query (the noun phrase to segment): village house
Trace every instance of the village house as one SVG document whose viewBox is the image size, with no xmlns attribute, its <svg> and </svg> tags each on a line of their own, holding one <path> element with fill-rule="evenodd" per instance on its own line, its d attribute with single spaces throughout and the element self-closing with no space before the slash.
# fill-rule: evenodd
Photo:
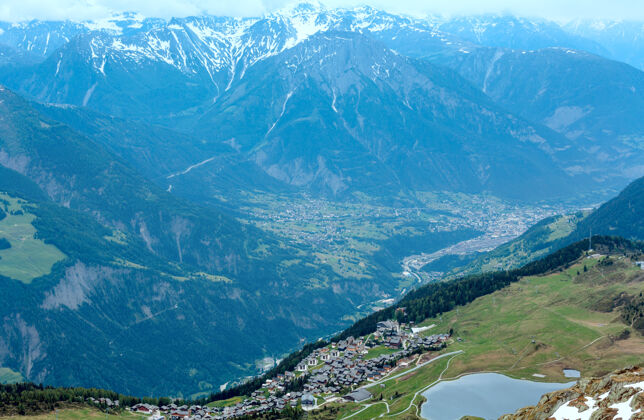
<svg viewBox="0 0 644 420">
<path fill-rule="evenodd" d="M 344 396 L 344 399 L 347 401 L 360 403 L 369 399 L 372 398 L 372 394 L 364 388 L 360 388 Z"/>
<path fill-rule="evenodd" d="M 393 366 L 406 366 L 415 359 L 414 355 L 420 350 L 437 350 L 443 347 L 449 338 L 449 334 L 437 334 L 427 337 L 412 334 L 395 321 L 386 321 L 378 325 L 378 335 L 383 336 L 379 342 L 398 350 L 391 354 L 381 355 L 368 360 L 363 359 L 364 348 L 375 344 L 373 339 L 366 343 L 362 337 L 357 338 L 351 337 L 315 351 L 299 363 L 295 370 L 304 373 L 320 361 L 324 364 L 308 376 L 300 375 L 304 380 L 302 392 L 291 392 L 283 394 L 288 382 L 295 380 L 297 374 L 288 371 L 265 380 L 261 389 L 253 392 L 249 398 L 234 405 L 223 408 L 192 406 L 177 407 L 173 405 L 164 407 L 170 419 L 182 419 L 197 420 L 216 419 L 220 420 L 246 416 L 252 416 L 272 410 L 280 411 L 289 406 L 295 407 L 299 402 L 308 409 L 316 407 L 316 396 L 331 395 L 339 392 L 343 389 L 356 387 L 368 381 L 372 382 L 381 379 L 393 370 Z M 365 401 L 371 398 L 371 393 L 362 387 L 342 397 L 346 401 Z M 143 414 L 155 407 L 139 404 L 135 408 L 141 409 Z M 268 391 L 269 397 L 264 395 Z"/>
</svg>

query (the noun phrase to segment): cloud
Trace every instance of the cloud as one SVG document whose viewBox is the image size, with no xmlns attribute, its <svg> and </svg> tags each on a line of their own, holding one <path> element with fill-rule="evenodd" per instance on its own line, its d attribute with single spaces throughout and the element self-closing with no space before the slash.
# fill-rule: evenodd
<svg viewBox="0 0 644 420">
<path fill-rule="evenodd" d="M 235 16 L 259 16 L 283 7 L 293 2 L 289 0 L 0 0 L 0 20 L 9 21 L 20 21 L 33 19 L 50 20 L 72 19 L 77 20 L 104 18 L 114 12 L 131 11 L 139 12 L 145 16 L 168 18 L 204 14 Z M 522 0 L 326 0 L 325 4 L 330 7 L 352 7 L 364 4 L 389 11 L 414 15 L 441 14 L 453 15 L 459 14 L 500 13 L 506 12 L 528 16 L 536 16 L 560 20 L 565 20 L 577 17 L 592 18 L 624 18 L 644 20 L 644 0 L 542 0 L 538 1 Z"/>
</svg>

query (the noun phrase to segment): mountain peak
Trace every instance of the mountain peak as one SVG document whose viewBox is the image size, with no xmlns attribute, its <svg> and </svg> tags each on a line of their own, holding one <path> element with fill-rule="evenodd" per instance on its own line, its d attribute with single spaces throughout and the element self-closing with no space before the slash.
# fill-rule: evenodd
<svg viewBox="0 0 644 420">
<path fill-rule="evenodd" d="M 298 15 L 303 14 L 318 13 L 326 10 L 326 7 L 320 2 L 316 0 L 307 0 L 305 1 L 297 1 L 290 4 L 278 10 L 273 14 L 284 15 Z"/>
</svg>

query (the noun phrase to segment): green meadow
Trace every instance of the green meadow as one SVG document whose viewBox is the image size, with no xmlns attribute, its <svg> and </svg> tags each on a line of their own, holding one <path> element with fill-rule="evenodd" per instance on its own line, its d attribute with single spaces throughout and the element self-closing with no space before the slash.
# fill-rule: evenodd
<svg viewBox="0 0 644 420">
<path fill-rule="evenodd" d="M 32 224 L 35 216 L 30 213 L 25 201 L 0 193 L 0 204 L 6 214 L 5 218 L 0 221 L 0 238 L 4 238 L 9 241 L 11 248 L 0 250 L 0 275 L 12 278 L 28 284 L 35 278 L 48 274 L 55 263 L 64 259 L 65 255 L 56 247 L 36 238 L 36 230 Z"/>
</svg>

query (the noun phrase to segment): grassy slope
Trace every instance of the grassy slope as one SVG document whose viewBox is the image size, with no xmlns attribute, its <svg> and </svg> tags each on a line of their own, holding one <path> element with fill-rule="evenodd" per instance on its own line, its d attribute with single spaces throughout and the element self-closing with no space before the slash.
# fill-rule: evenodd
<svg viewBox="0 0 644 420">
<path fill-rule="evenodd" d="M 238 396 L 237 397 L 233 397 L 225 400 L 215 401 L 212 402 L 208 404 L 207 405 L 211 407 L 225 407 L 232 406 L 244 400 L 244 397 Z"/>
<path fill-rule="evenodd" d="M 389 415 L 383 402 L 371 401 L 366 403 L 378 403 L 350 418 L 354 420 L 369 419 L 383 414 L 383 418 L 415 418 L 422 397 L 413 395 L 435 381 L 443 371 L 443 379 L 455 378 L 464 374 L 482 371 L 497 371 L 512 377 L 551 382 L 566 382 L 561 369 L 570 368 L 580 370 L 583 376 L 603 374 L 614 369 L 642 362 L 644 358 L 644 337 L 633 331 L 627 340 L 614 340 L 626 327 L 619 319 L 619 311 L 603 312 L 596 311 L 600 301 L 623 292 L 634 294 L 644 291 L 644 273 L 627 260 L 613 257 L 615 263 L 609 266 L 601 266 L 596 259 L 582 259 L 566 270 L 548 275 L 526 278 L 502 290 L 476 300 L 470 304 L 425 321 L 422 325 L 437 324 L 428 334 L 453 328 L 456 337 L 461 337 L 463 341 L 454 341 L 445 351 L 463 350 L 464 353 L 453 357 L 447 367 L 447 359 L 440 360 L 399 379 L 387 381 L 384 388 L 371 388 L 378 398 L 381 393 L 389 406 Z M 314 415 L 315 419 L 342 418 L 362 410 L 366 405 L 346 404 L 337 407 L 336 413 L 321 412 Z M 400 396 L 394 400 L 389 400 L 397 391 Z M 545 378 L 533 377 L 534 373 L 543 374 Z M 588 266 L 588 272 L 583 272 L 583 265 Z"/>
<path fill-rule="evenodd" d="M 550 217 L 541 221 L 517 238 L 502 245 L 476 258 L 465 266 L 454 269 L 448 276 L 452 277 L 458 277 L 468 274 L 515 268 L 542 257 L 567 244 L 562 242 L 588 214 L 580 212 L 574 214 Z"/>
<path fill-rule="evenodd" d="M 0 367 L 0 383 L 5 384 L 16 383 L 24 381 L 24 377 L 20 373 L 4 367 Z"/>
<path fill-rule="evenodd" d="M 0 205 L 6 206 L 5 210 L 7 214 L 6 218 L 0 221 L 0 237 L 7 238 L 11 245 L 10 249 L 0 250 L 0 275 L 12 278 L 28 284 L 35 278 L 48 274 L 55 263 L 64 259 L 65 255 L 55 246 L 47 244 L 40 239 L 35 238 L 36 230 L 32 224 L 35 216 L 22 207 L 23 200 L 13 198 L 0 192 Z M 12 215 L 10 211 L 22 211 L 23 214 Z"/>
<path fill-rule="evenodd" d="M 464 350 L 465 354 L 454 361 L 447 373 L 451 377 L 467 372 L 489 370 L 500 371 L 517 378 L 530 377 L 534 372 L 546 375 L 545 381 L 563 381 L 562 368 L 571 367 L 581 371 L 582 375 L 602 374 L 620 367 L 640 362 L 644 356 L 644 338 L 633 331 L 629 339 L 617 341 L 611 340 L 627 327 L 620 321 L 618 311 L 606 313 L 595 310 L 602 299 L 623 292 L 636 295 L 644 290 L 644 274 L 628 260 L 617 260 L 612 266 L 600 266 L 595 259 L 585 259 L 565 271 L 545 276 L 524 278 L 519 282 L 491 295 L 478 299 L 471 304 L 448 313 L 441 318 L 431 320 L 427 323 L 436 323 L 438 329 L 452 328 L 464 341 L 450 348 Z M 583 272 L 583 265 L 588 266 L 588 272 Z"/>
<path fill-rule="evenodd" d="M 33 416 L 22 416 L 20 417 L 36 420 L 74 420 L 97 419 L 106 419 L 105 413 L 95 408 L 88 408 L 71 408 L 61 409 L 56 413 L 53 412 L 41 414 Z M 120 419 L 134 420 L 137 419 L 147 419 L 147 415 L 136 414 L 125 411 L 119 414 L 108 414 L 108 418 L 113 420 Z M 0 416 L 0 420 L 10 419 L 14 419 L 17 417 L 4 417 Z"/>
</svg>

